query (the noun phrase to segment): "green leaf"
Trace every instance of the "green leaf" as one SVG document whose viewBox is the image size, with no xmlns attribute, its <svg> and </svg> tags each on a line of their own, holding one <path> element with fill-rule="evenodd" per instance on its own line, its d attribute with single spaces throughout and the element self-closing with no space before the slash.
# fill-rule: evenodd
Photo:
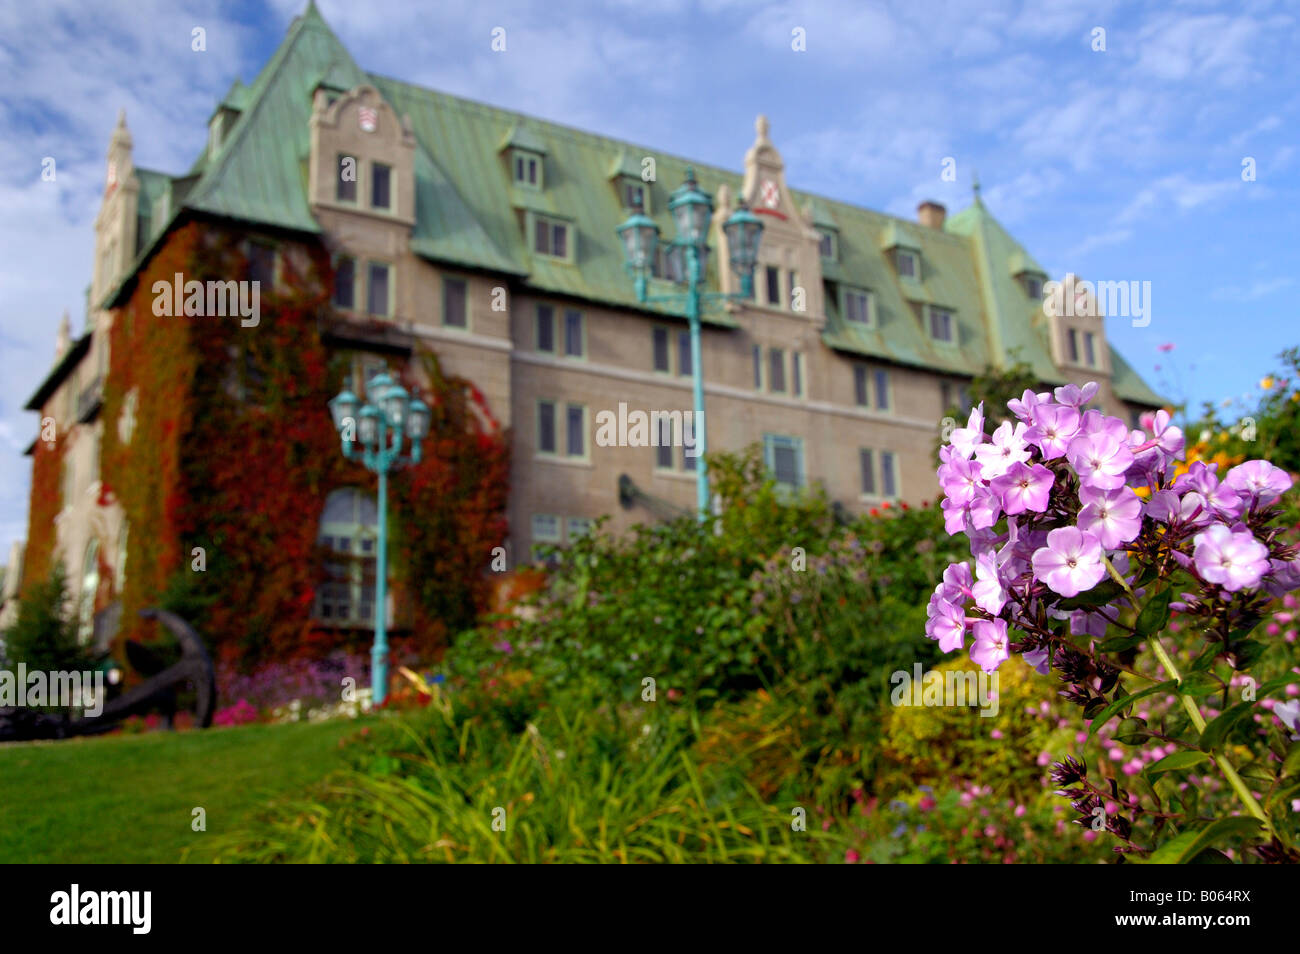
<svg viewBox="0 0 1300 954">
<path fill-rule="evenodd" d="M 1135 625 L 1136 635 L 1146 638 L 1163 630 L 1168 623 L 1170 616 L 1170 605 L 1173 593 L 1172 588 L 1167 588 L 1153 595 L 1148 601 L 1139 614 Z"/>
<path fill-rule="evenodd" d="M 1126 745 L 1137 745 L 1151 737 L 1147 729 L 1145 720 L 1134 717 L 1129 717 L 1121 721 L 1114 735 L 1117 740 Z"/>
<path fill-rule="evenodd" d="M 1219 643 L 1215 642 L 1207 645 L 1201 653 L 1191 664 L 1189 668 L 1189 673 L 1203 672 L 1213 665 L 1222 647 Z"/>
<path fill-rule="evenodd" d="M 1237 721 L 1255 709 L 1255 702 L 1242 702 L 1229 708 L 1207 725 L 1200 738 L 1199 747 L 1203 750 L 1212 752 L 1221 750 L 1227 735 L 1235 725 Z"/>
<path fill-rule="evenodd" d="M 1295 742 L 1289 748 L 1284 759 L 1282 776 L 1291 776 L 1300 775 L 1300 742 Z"/>
<path fill-rule="evenodd" d="M 1223 690 L 1223 683 L 1212 675 L 1205 672 L 1197 672 L 1184 677 L 1177 687 L 1177 692 L 1181 695 L 1192 697 L 1199 697 Z"/>
<path fill-rule="evenodd" d="M 1093 736 L 1111 717 L 1140 698 L 1162 691 L 1167 691 L 1174 688 L 1176 684 L 1172 679 L 1147 688 L 1136 693 L 1122 697 L 1112 702 L 1093 717 L 1089 732 L 1089 737 Z"/>
<path fill-rule="evenodd" d="M 1201 830 L 1184 832 L 1162 845 L 1146 861 L 1152 864 L 1182 864 L 1190 862 L 1215 842 L 1227 837 L 1260 833 L 1261 827 L 1259 821 L 1251 817 L 1237 816 L 1217 820 Z"/>
<path fill-rule="evenodd" d="M 1099 643 L 1097 647 L 1101 652 L 1110 653 L 1122 652 L 1131 649 L 1146 640 L 1145 636 L 1139 634 L 1115 636 L 1108 638 Z"/>
<path fill-rule="evenodd" d="M 1207 753 L 1196 750 L 1182 750 L 1161 759 L 1148 767 L 1143 774 L 1152 779 L 1166 772 L 1188 769 L 1210 759 Z"/>
</svg>

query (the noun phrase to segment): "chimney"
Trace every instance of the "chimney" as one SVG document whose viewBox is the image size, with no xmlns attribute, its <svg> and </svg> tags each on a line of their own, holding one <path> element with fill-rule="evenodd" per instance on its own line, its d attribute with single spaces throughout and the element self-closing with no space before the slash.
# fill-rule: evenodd
<svg viewBox="0 0 1300 954">
<path fill-rule="evenodd" d="M 942 230 L 947 212 L 945 206 L 931 200 L 925 200 L 918 205 L 917 217 L 920 224 L 927 227 Z"/>
</svg>

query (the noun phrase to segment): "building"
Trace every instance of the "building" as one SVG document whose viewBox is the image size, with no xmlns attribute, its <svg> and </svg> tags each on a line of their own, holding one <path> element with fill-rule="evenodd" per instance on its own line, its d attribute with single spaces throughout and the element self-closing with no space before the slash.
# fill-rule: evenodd
<svg viewBox="0 0 1300 954">
<path fill-rule="evenodd" d="M 638 303 L 614 229 L 638 206 L 672 236 L 667 201 L 690 165 L 681 158 L 365 73 L 310 3 L 251 86 L 236 81 L 211 115 L 206 148 L 187 173 L 172 175 L 136 167 L 124 116 L 111 137 L 85 333 L 74 341 L 64 320 L 53 369 L 28 403 L 44 429 L 32 448 L 57 433 L 69 444 L 55 500 L 33 480 L 32 532 L 54 524 L 48 549 L 67 566 L 87 634 L 126 576 L 131 525 L 100 484 L 100 447 L 108 427 L 128 444 L 144 394 L 134 389 L 111 421 L 102 413 L 111 332 L 147 269 L 189 223 L 217 223 L 242 235 L 260 273 L 273 284 L 280 263 L 314 248 L 333 264 L 334 337 L 356 352 L 355 381 L 421 346 L 434 348 L 446 370 L 474 382 L 499 420 L 511 428 L 510 552 L 513 561 L 527 559 L 535 543 L 569 541 L 604 514 L 615 530 L 694 504 L 694 462 L 681 447 L 595 446 L 595 417 L 603 409 L 690 410 L 691 366 L 684 318 L 669 309 Z M 710 287 L 737 292 L 719 225 L 743 199 L 765 222 L 752 298 L 706 315 L 702 350 L 710 450 L 735 450 L 758 442 L 777 480 L 797 486 L 819 480 L 832 498 L 853 511 L 887 500 L 918 501 L 936 496 L 933 449 L 940 419 L 975 374 L 1018 353 L 1046 385 L 1099 380 L 1098 406 L 1129 421 L 1162 401 L 1107 342 L 1102 317 L 1049 318 L 1041 304 L 1047 274 L 996 220 L 980 198 L 951 218 L 940 204 L 923 203 L 913 222 L 791 189 L 767 120 L 760 116 L 740 172 L 692 164 L 701 187 L 715 197 Z M 337 525 L 367 527 L 367 500 L 348 497 L 318 502 L 322 539 Z M 651 292 L 671 289 L 680 263 L 664 254 L 655 263 Z M 358 623 L 370 617 L 361 594 L 328 610 Z M 49 563 L 28 548 L 27 568 Z"/>
</svg>

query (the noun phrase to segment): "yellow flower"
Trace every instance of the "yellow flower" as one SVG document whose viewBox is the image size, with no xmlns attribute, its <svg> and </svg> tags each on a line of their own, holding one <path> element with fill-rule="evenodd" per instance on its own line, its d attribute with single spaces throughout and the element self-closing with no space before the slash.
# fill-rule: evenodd
<svg viewBox="0 0 1300 954">
<path fill-rule="evenodd" d="M 1259 384 L 1262 390 L 1270 390 L 1274 384 L 1274 379 L 1271 375 L 1267 376 L 1260 380 Z"/>
</svg>

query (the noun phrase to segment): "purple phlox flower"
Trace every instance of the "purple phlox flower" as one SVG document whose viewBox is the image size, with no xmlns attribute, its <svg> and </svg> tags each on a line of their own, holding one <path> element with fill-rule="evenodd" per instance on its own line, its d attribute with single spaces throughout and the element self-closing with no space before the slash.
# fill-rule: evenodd
<svg viewBox="0 0 1300 954">
<path fill-rule="evenodd" d="M 1001 502 L 997 495 L 986 488 L 982 488 L 969 505 L 971 524 L 974 530 L 979 530 L 991 527 L 995 524 L 1001 513 Z"/>
<path fill-rule="evenodd" d="M 1292 732 L 1300 731 L 1298 727 L 1300 723 L 1300 700 L 1290 700 L 1274 704 L 1272 714 L 1280 719 L 1287 727 Z"/>
<path fill-rule="evenodd" d="M 1095 586 L 1106 574 L 1101 543 L 1094 534 L 1075 527 L 1063 527 L 1052 530 L 1048 535 L 1046 546 L 1033 553 L 1032 564 L 1036 577 L 1061 596 L 1072 597 Z"/>
<path fill-rule="evenodd" d="M 1051 399 L 1051 394 L 1047 392 L 1036 393 L 1031 390 L 1026 389 L 1018 400 L 1014 398 L 1008 401 L 1008 408 L 1021 420 L 1030 425 L 1036 424 L 1038 409 L 1046 402 Z"/>
<path fill-rule="evenodd" d="M 1154 430 L 1155 414 L 1150 411 L 1144 411 L 1139 416 L 1139 423 L 1142 429 L 1149 432 Z"/>
<path fill-rule="evenodd" d="M 1157 448 L 1166 455 L 1168 460 L 1181 459 L 1185 446 L 1185 438 L 1182 429 L 1170 424 L 1171 416 L 1166 410 L 1161 409 L 1155 415 L 1150 428 Z"/>
<path fill-rule="evenodd" d="M 1086 635 L 1096 638 L 1104 637 L 1107 629 L 1107 620 L 1100 613 L 1092 613 L 1082 610 L 1076 610 L 1069 613 L 1070 631 L 1073 635 Z"/>
<path fill-rule="evenodd" d="M 1074 407 L 1052 404 L 1043 404 L 1036 407 L 1034 423 L 1026 432 L 1025 439 L 1040 448 L 1043 458 L 1048 460 L 1061 457 L 1066 453 L 1070 441 L 1078 434 L 1081 420 L 1078 412 Z"/>
<path fill-rule="evenodd" d="M 1009 657 L 1007 625 L 1006 620 L 996 619 L 994 620 L 977 620 L 973 625 L 974 642 L 970 652 L 970 658 L 986 672 L 993 672 Z"/>
<path fill-rule="evenodd" d="M 999 569 L 992 551 L 980 555 L 976 562 L 976 581 L 971 589 L 975 602 L 978 607 L 995 616 L 1001 612 L 1007 601 L 1008 595 L 999 574 Z"/>
<path fill-rule="evenodd" d="M 949 564 L 942 576 L 943 584 L 951 588 L 956 592 L 969 594 L 974 581 L 970 564 L 963 562 Z"/>
<path fill-rule="evenodd" d="M 1221 524 L 1215 524 L 1193 537 L 1195 566 L 1202 577 L 1208 581 L 1219 584 L 1231 593 L 1245 588 L 1258 586 L 1263 575 L 1270 567 L 1267 547 L 1253 537 L 1249 531 L 1234 531 Z"/>
<path fill-rule="evenodd" d="M 959 650 L 963 647 L 966 621 L 964 610 L 961 606 L 942 600 L 933 601 L 928 611 L 933 610 L 926 625 L 926 635 L 938 642 L 941 650 L 947 652 Z"/>
<path fill-rule="evenodd" d="M 1067 453 L 1070 463 L 1078 473 L 1082 482 L 1101 489 L 1117 489 L 1125 485 L 1125 473 L 1133 462 L 1133 455 L 1124 440 L 1116 439 L 1114 435 L 1102 431 L 1086 435 L 1082 433 L 1070 442 Z"/>
<path fill-rule="evenodd" d="M 1024 423 L 1016 423 L 1013 428 L 1011 421 L 1004 421 L 991 435 L 991 443 L 981 444 L 974 449 L 974 454 L 980 465 L 982 474 L 987 480 L 1003 475 L 1014 463 L 1027 461 L 1031 455 L 1024 437 L 1027 427 Z"/>
<path fill-rule="evenodd" d="M 984 426 L 983 401 L 978 406 L 971 411 L 966 428 L 958 428 L 951 432 L 949 442 L 954 451 L 965 459 L 970 459 L 977 445 L 981 444 L 984 439 Z"/>
<path fill-rule="evenodd" d="M 1049 654 L 1047 646 L 1023 653 L 1022 657 L 1026 663 L 1030 665 L 1039 675 L 1049 675 Z"/>
<path fill-rule="evenodd" d="M 1252 505 L 1269 503 L 1291 488 L 1292 479 L 1287 472 L 1263 460 L 1251 460 L 1234 467 L 1225 475 L 1224 484 L 1236 491 L 1243 497 L 1249 499 Z"/>
<path fill-rule="evenodd" d="M 1205 525 L 1212 521 L 1213 515 L 1202 496 L 1194 491 L 1189 491 L 1180 498 L 1177 492 L 1170 490 L 1164 490 L 1154 493 L 1145 505 L 1145 513 L 1158 522 L 1169 524 L 1177 523 L 1189 526 Z"/>
<path fill-rule="evenodd" d="M 1095 533 L 1105 549 L 1112 550 L 1137 538 L 1141 528 L 1142 501 L 1128 486 L 1113 490 L 1101 490 L 1085 485 L 1080 488 L 1080 500 L 1084 505 L 1080 511 L 1077 522 L 1079 529 Z"/>
<path fill-rule="evenodd" d="M 1104 414 L 1097 409 L 1090 409 L 1083 412 L 1080 419 L 1079 435 L 1085 435 L 1103 433 L 1108 434 L 1123 443 L 1127 444 L 1130 437 L 1129 429 L 1122 419 Z"/>
<path fill-rule="evenodd" d="M 1027 511 L 1042 512 L 1047 509 L 1050 491 L 1055 479 L 1053 472 L 1040 464 L 1029 465 L 1019 461 L 1012 464 L 1004 474 L 992 480 L 990 490 L 998 496 L 1003 510 L 1010 516 Z"/>
<path fill-rule="evenodd" d="M 1217 473 L 1217 464 L 1194 461 L 1185 472 L 1174 482 L 1173 489 L 1180 492 L 1193 491 L 1199 494 L 1206 504 L 1220 516 L 1226 518 L 1234 518 L 1240 515 L 1244 504 L 1242 497 L 1229 485 L 1218 480 Z"/>
<path fill-rule="evenodd" d="M 939 467 L 937 474 L 941 488 L 946 496 L 956 504 L 963 505 L 970 502 L 984 483 L 981 472 L 981 464 L 959 456 L 950 456 L 949 460 Z"/>
<path fill-rule="evenodd" d="M 1282 596 L 1300 588 L 1300 559 L 1290 562 L 1274 559 L 1270 563 L 1270 570 L 1264 584 L 1265 590 L 1274 597 Z"/>
<path fill-rule="evenodd" d="M 1071 384 L 1056 388 L 1054 394 L 1056 401 L 1061 404 L 1076 408 L 1082 407 L 1097 393 L 1099 386 L 1096 382 L 1088 382 L 1081 387 Z"/>
</svg>

